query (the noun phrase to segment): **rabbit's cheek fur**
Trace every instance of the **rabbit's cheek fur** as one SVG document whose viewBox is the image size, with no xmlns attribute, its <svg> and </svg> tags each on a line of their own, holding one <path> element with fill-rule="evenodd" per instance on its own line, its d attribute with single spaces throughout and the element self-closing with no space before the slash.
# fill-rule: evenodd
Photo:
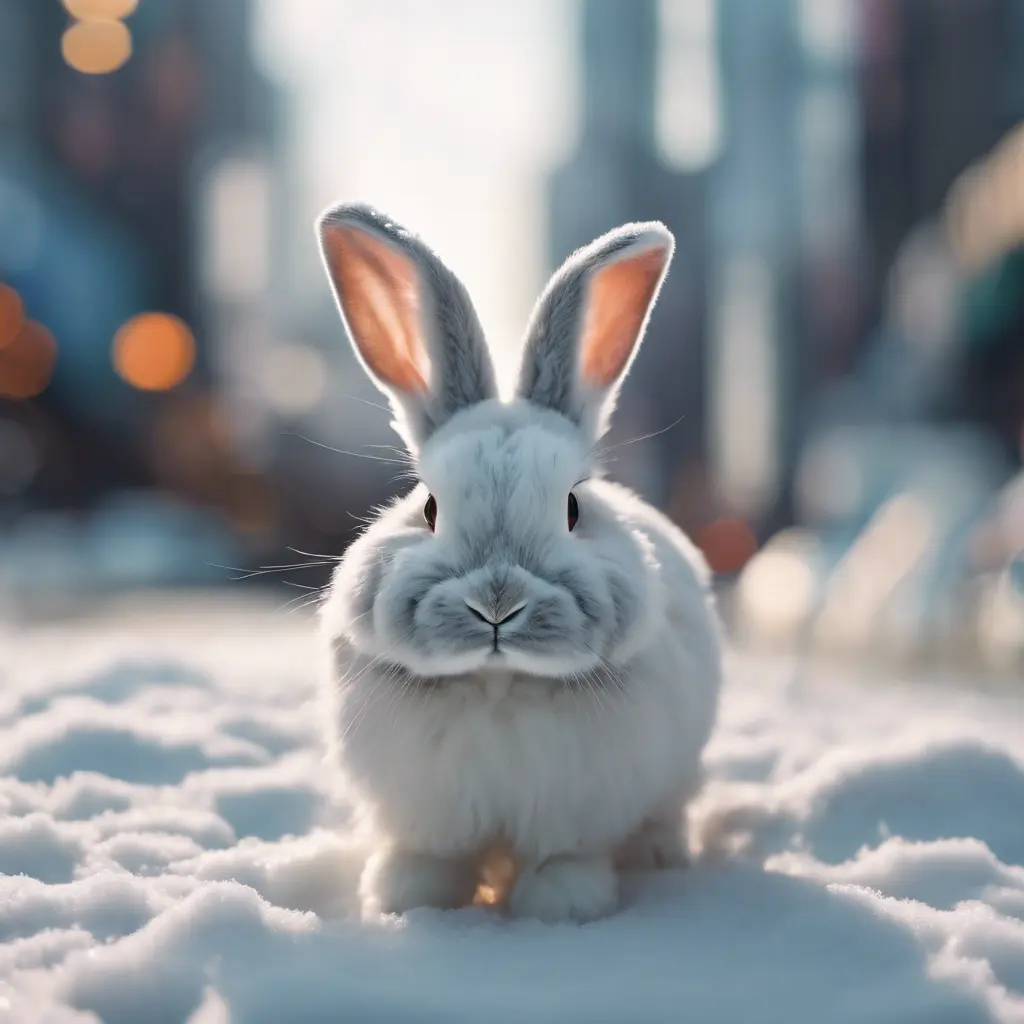
<svg viewBox="0 0 1024 1024">
<path fill-rule="evenodd" d="M 475 509 L 470 516 L 452 502 L 443 503 L 455 525 L 447 537 L 435 537 L 413 522 L 420 517 L 426 489 L 422 488 L 394 506 L 351 546 L 338 568 L 324 614 L 329 631 L 348 636 L 363 655 L 378 655 L 420 677 L 451 676 L 494 666 L 496 653 L 501 667 L 539 676 L 563 677 L 593 671 L 609 659 L 617 665 L 637 651 L 663 618 L 664 590 L 657 556 L 646 530 L 630 528 L 620 520 L 614 488 L 598 480 L 579 485 L 582 519 L 574 534 L 560 521 L 550 528 L 538 526 L 537 503 L 526 488 L 514 489 L 519 479 L 535 480 L 538 488 L 562 495 L 564 485 L 523 469 L 517 460 L 501 465 L 502 449 L 493 456 L 495 485 L 511 493 L 498 517 L 487 509 Z M 474 606 L 517 611 L 496 638 L 491 626 L 469 611 Z"/>
<path fill-rule="evenodd" d="M 562 853 L 603 854 L 638 828 L 651 808 L 668 803 L 681 807 L 699 780 L 699 756 L 703 737 L 696 736 L 707 717 L 673 678 L 655 673 L 636 686 L 568 689 L 563 683 L 524 678 L 491 687 L 484 676 L 474 682 L 448 682 L 427 691 L 383 686 L 393 691 L 382 696 L 372 670 L 341 697 L 337 726 L 344 739 L 343 766 L 351 786 L 364 797 L 377 829 L 409 849 L 445 856 L 473 854 L 493 842 L 507 842 L 521 859 L 541 859 Z M 680 668 L 685 670 L 686 652 L 678 651 Z"/>
</svg>

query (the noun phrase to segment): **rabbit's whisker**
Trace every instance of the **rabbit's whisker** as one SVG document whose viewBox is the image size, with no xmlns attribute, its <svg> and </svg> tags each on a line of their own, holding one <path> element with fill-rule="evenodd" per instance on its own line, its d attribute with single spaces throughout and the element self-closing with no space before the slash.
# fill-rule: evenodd
<svg viewBox="0 0 1024 1024">
<path fill-rule="evenodd" d="M 679 424 L 685 417 L 687 413 L 683 413 L 678 418 L 668 425 L 658 430 L 611 445 L 596 450 L 592 452 L 593 457 L 600 459 L 606 453 L 636 443 L 651 439 L 666 433 Z"/>
<path fill-rule="evenodd" d="M 359 458 L 385 463 L 406 465 L 410 462 L 408 458 L 403 459 L 389 458 L 381 456 L 341 449 L 297 433 L 292 433 L 292 435 L 318 447 L 337 453 Z"/>
<path fill-rule="evenodd" d="M 282 572 L 321 567 L 321 566 L 333 563 L 333 559 L 329 561 L 325 560 L 299 563 L 287 565 L 272 565 L 250 570 L 213 563 L 205 563 L 211 567 L 223 569 L 228 571 L 241 573 L 242 575 L 230 578 L 230 581 L 239 581 L 261 576 Z"/>
</svg>

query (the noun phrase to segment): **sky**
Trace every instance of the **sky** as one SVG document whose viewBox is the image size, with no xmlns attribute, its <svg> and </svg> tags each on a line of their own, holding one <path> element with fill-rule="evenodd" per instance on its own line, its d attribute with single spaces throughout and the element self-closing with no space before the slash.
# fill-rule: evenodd
<svg viewBox="0 0 1024 1024">
<path fill-rule="evenodd" d="M 368 200 L 423 236 L 465 281 L 489 336 L 506 352 L 516 343 L 546 272 L 543 186 L 546 173 L 569 155 L 574 147 L 576 84 L 572 55 L 574 5 L 566 0 L 522 0 L 513 4 L 482 4 L 469 0 L 377 0 L 373 4 L 349 0 L 262 0 L 255 41 L 264 67 L 290 92 L 293 115 L 291 140 L 298 178 L 294 209 L 304 227 L 293 237 L 294 294 L 312 296 L 323 284 L 306 227 L 324 206 L 340 200 Z"/>
</svg>

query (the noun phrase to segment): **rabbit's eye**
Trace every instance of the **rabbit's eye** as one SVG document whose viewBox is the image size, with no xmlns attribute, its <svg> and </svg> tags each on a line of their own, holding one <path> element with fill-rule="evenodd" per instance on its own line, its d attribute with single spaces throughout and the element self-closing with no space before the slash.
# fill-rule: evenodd
<svg viewBox="0 0 1024 1024">
<path fill-rule="evenodd" d="M 435 528 L 437 513 L 437 504 L 433 495 L 429 495 L 424 507 L 423 514 L 426 521 L 432 532 Z"/>
<path fill-rule="evenodd" d="M 569 532 L 573 530 L 579 518 L 579 508 L 578 501 L 574 493 L 570 492 L 568 496 L 567 509 L 567 514 L 568 526 Z"/>
</svg>

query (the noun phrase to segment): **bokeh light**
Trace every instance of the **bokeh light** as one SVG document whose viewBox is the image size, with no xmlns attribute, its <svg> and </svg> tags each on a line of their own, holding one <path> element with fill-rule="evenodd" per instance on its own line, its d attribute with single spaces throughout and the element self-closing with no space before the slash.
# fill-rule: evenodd
<svg viewBox="0 0 1024 1024">
<path fill-rule="evenodd" d="M 115 71 L 126 63 L 132 52 L 131 34 L 125 25 L 118 21 L 90 20 L 76 22 L 67 29 L 61 43 L 63 57 L 69 66 L 84 74 L 105 74 Z"/>
<path fill-rule="evenodd" d="M 12 340 L 0 350 L 0 396 L 16 399 L 30 399 L 44 391 L 51 379 L 57 355 L 57 344 L 51 332 L 44 325 L 32 320 L 26 320 Z"/>
<path fill-rule="evenodd" d="M 138 6 L 138 0 L 63 0 L 63 5 L 70 15 L 82 21 L 118 21 L 131 15 Z"/>
<path fill-rule="evenodd" d="M 995 669 L 1004 671 L 1019 665 L 1024 653 L 1024 591 L 1016 584 L 1013 563 L 992 579 L 986 580 L 979 605 L 977 618 L 978 640 L 982 655 L 989 666 Z"/>
<path fill-rule="evenodd" d="M 820 541 L 807 530 L 793 528 L 779 533 L 746 565 L 740 578 L 737 593 L 738 628 L 745 639 L 768 644 L 791 641 L 808 622 L 818 597 L 818 568 L 821 556 Z"/>
<path fill-rule="evenodd" d="M 0 284 L 0 348 L 6 347 L 16 336 L 22 327 L 25 318 L 23 305 L 20 295 L 10 286 Z"/>
<path fill-rule="evenodd" d="M 320 402 L 326 390 L 326 369 L 323 357 L 319 351 L 311 346 L 299 344 L 274 345 L 265 353 L 260 370 L 261 384 L 267 402 L 277 412 L 283 415 L 297 415 L 308 412 Z"/>
<path fill-rule="evenodd" d="M 145 313 L 137 316 L 125 323 L 115 336 L 113 350 L 114 366 L 120 376 L 131 385 L 142 390 L 161 391 L 175 387 L 187 378 L 193 368 L 195 359 L 195 342 L 189 327 L 177 317 L 161 313 Z"/>
<path fill-rule="evenodd" d="M 742 519 L 735 517 L 721 517 L 710 524 L 700 532 L 697 542 L 704 554 L 711 569 L 718 573 L 737 573 L 753 557 L 758 547 L 757 541 L 749 525 Z"/>
<path fill-rule="evenodd" d="M 817 639 L 827 646 L 845 648 L 869 643 L 878 630 L 898 628 L 896 617 L 902 607 L 900 587 L 930 550 L 936 531 L 936 514 L 921 495 L 906 490 L 889 498 L 882 504 L 840 561 L 828 582 L 821 614 L 816 624 Z"/>
<path fill-rule="evenodd" d="M 1024 123 L 1011 130 L 990 154 L 965 170 L 950 191 L 946 214 L 956 252 L 963 266 L 971 271 L 978 269 L 1024 240 Z"/>
</svg>

